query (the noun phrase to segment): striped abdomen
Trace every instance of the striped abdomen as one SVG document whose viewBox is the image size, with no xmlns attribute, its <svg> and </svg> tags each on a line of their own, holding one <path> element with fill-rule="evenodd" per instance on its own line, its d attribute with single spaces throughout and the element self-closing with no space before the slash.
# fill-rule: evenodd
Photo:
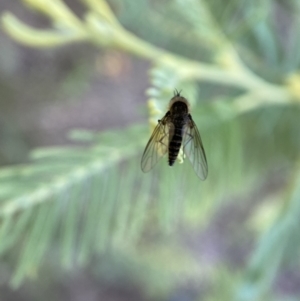
<svg viewBox="0 0 300 301">
<path fill-rule="evenodd" d="M 174 134 L 170 142 L 169 143 L 169 164 L 171 167 L 174 163 L 177 157 L 181 146 L 182 140 L 183 127 L 178 127 L 178 126 L 174 128 Z"/>
</svg>

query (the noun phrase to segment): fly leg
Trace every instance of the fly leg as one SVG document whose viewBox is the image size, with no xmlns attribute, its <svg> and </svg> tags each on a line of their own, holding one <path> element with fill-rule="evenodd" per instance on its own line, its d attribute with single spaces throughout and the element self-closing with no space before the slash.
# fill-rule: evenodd
<svg viewBox="0 0 300 301">
<path fill-rule="evenodd" d="M 164 136 L 160 138 L 157 142 L 158 142 L 167 147 L 167 146 L 163 141 L 163 140 L 166 136 L 166 133 Z"/>
<path fill-rule="evenodd" d="M 183 148 L 195 137 L 189 133 L 186 133 L 187 137 L 188 135 L 188 139 L 189 140 L 185 141 Z"/>
<path fill-rule="evenodd" d="M 166 131 L 165 133 L 165 128 L 164 130 L 164 135 L 158 140 L 157 141 L 157 142 L 162 144 L 163 146 L 167 147 L 167 146 L 163 141 L 167 135 Z M 158 122 L 164 126 L 165 126 L 165 122 L 161 121 L 163 120 L 158 120 Z"/>
<path fill-rule="evenodd" d="M 194 135 L 193 135 L 187 131 L 185 131 L 185 136 L 188 137 L 184 140 L 188 140 L 184 142 L 183 149 L 185 149 L 185 146 L 189 144 L 188 143 L 192 141 L 193 138 L 194 140 Z M 190 132 L 191 131 L 193 131 L 194 127 L 191 115 L 189 114 L 190 121 L 191 121 L 189 125 Z M 196 148 L 196 145 L 195 146 Z"/>
</svg>

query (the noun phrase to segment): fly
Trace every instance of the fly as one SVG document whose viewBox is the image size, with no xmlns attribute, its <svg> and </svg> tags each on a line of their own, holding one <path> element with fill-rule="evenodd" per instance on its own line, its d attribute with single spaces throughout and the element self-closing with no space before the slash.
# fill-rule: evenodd
<svg viewBox="0 0 300 301">
<path fill-rule="evenodd" d="M 168 112 L 165 115 L 158 123 L 154 130 L 152 135 L 149 140 L 144 151 L 141 162 L 141 168 L 144 173 L 150 171 L 163 156 L 168 152 L 168 162 L 169 166 L 173 166 L 177 158 L 181 148 L 182 148 L 183 152 L 189 159 L 197 175 L 201 180 L 205 180 L 208 173 L 208 169 L 206 157 L 200 134 L 189 112 L 189 104 L 186 98 L 182 97 L 179 92 L 175 89 L 174 97 L 170 100 Z"/>
</svg>

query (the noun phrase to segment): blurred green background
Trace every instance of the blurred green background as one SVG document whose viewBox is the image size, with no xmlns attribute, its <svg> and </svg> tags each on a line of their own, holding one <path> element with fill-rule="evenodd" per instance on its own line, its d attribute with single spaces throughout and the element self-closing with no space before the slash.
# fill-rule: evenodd
<svg viewBox="0 0 300 301">
<path fill-rule="evenodd" d="M 1 19 L 0 50 L 0 300 L 81 300 L 209 301 L 300 300 L 299 248 L 300 244 L 300 134 L 300 70 L 300 2 L 296 0 L 167 0 L 161 1 L 105 0 L 30 0 L 16 1 L 2 0 L 0 4 Z M 208 160 L 209 173 L 205 183 L 198 179 L 188 161 L 169 169 L 165 158 L 148 174 L 143 174 L 139 167 L 142 153 L 155 123 L 163 116 L 176 87 L 190 101 L 192 115 L 201 133 Z"/>
</svg>

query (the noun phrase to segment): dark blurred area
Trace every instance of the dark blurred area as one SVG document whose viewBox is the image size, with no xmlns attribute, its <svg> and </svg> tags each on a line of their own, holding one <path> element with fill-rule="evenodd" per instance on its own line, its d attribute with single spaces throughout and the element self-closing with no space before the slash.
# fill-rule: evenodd
<svg viewBox="0 0 300 301">
<path fill-rule="evenodd" d="M 103 130 L 109 128 L 117 128 L 146 119 L 139 105 L 145 103 L 146 99 L 144 90 L 147 86 L 147 62 L 133 58 L 123 53 L 114 51 L 100 51 L 91 45 L 74 45 L 52 49 L 35 49 L 22 46 L 0 32 L 0 85 L 1 89 L 0 112 L 1 131 L 0 136 L 0 165 L 19 163 L 26 161 L 28 153 L 32 148 L 49 145 L 58 145 L 69 143 L 66 137 L 69 129 L 80 128 Z M 0 11 L 9 10 L 26 22 L 37 27 L 43 27 L 48 23 L 41 16 L 29 10 L 18 2 L 2 0 L 0 4 Z M 82 7 L 76 2 L 69 1 L 70 7 L 75 11 L 81 11 Z"/>
</svg>

